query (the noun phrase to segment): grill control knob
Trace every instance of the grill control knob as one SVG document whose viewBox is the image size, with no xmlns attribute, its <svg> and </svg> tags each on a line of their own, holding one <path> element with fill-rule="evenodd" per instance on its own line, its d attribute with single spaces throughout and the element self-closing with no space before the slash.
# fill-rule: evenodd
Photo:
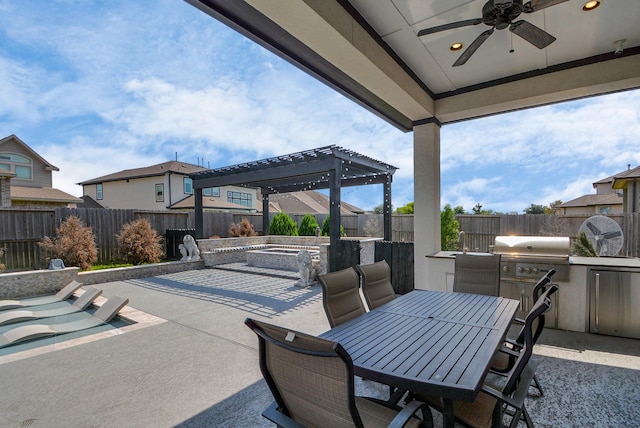
<svg viewBox="0 0 640 428">
<path fill-rule="evenodd" d="M 525 268 L 521 266 L 519 268 L 518 266 L 517 272 L 519 273 L 523 273 L 525 272 Z"/>
<path fill-rule="evenodd" d="M 509 268 L 506 264 L 504 267 L 503 265 L 502 271 L 505 272 L 509 272 Z"/>
</svg>

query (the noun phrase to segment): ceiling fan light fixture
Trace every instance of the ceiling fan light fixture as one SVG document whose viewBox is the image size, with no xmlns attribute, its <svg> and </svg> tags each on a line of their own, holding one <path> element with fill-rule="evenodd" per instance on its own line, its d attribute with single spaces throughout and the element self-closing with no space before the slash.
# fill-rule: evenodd
<svg viewBox="0 0 640 428">
<path fill-rule="evenodd" d="M 590 0 L 585 3 L 582 8 L 583 11 L 590 11 L 595 9 L 601 5 L 601 1 L 599 0 Z"/>
<path fill-rule="evenodd" d="M 464 44 L 460 42 L 456 42 L 452 44 L 449 49 L 452 51 L 457 51 L 461 50 L 464 46 Z"/>
</svg>

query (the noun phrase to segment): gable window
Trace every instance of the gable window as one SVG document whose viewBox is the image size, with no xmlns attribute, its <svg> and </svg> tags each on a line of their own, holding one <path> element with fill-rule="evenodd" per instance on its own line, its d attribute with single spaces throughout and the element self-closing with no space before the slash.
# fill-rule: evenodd
<svg viewBox="0 0 640 428">
<path fill-rule="evenodd" d="M 21 155 L 10 153 L 3 152 L 5 153 L 0 153 L 0 168 L 2 168 L 15 173 L 17 179 L 23 179 L 32 180 L 32 163 L 31 159 Z"/>
<path fill-rule="evenodd" d="M 227 201 L 230 202 L 248 207 L 252 207 L 252 197 L 250 193 L 239 192 L 227 191 Z"/>
<path fill-rule="evenodd" d="M 96 199 L 98 200 L 102 200 L 103 198 L 103 185 L 101 184 L 97 184 L 96 187 Z"/>
<path fill-rule="evenodd" d="M 207 196 L 220 197 L 220 191 L 219 187 L 214 187 L 212 188 L 206 188 L 202 189 L 203 191 L 203 196 Z"/>
<path fill-rule="evenodd" d="M 610 207 L 608 206 L 603 206 L 599 208 L 599 213 L 602 214 L 609 214 L 610 212 Z"/>
<path fill-rule="evenodd" d="M 155 198 L 156 202 L 163 202 L 164 200 L 164 184 L 156 184 L 155 187 Z"/>
<path fill-rule="evenodd" d="M 193 192 L 193 186 L 192 179 L 187 177 L 185 177 L 184 180 L 184 193 L 187 194 L 192 194 Z"/>
</svg>

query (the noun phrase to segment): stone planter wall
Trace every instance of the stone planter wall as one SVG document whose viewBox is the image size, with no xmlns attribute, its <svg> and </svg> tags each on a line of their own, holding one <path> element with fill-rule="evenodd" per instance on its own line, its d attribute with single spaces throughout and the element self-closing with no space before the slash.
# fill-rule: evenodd
<svg viewBox="0 0 640 428">
<path fill-rule="evenodd" d="M 75 280 L 85 285 L 90 285 L 123 280 L 148 277 L 170 273 L 196 269 L 201 269 L 205 267 L 203 259 L 195 261 L 178 261 L 119 268 L 82 272 L 76 267 L 67 268 L 59 270 L 40 270 L 0 274 L 0 299 L 15 299 L 54 294 L 70 282 Z"/>
<path fill-rule="evenodd" d="M 0 299 L 13 299 L 55 294 L 62 288 L 72 281 L 77 279 L 79 268 L 75 267 L 70 267 L 65 269 L 55 270 L 42 270 L 8 273 L 0 274 Z"/>
</svg>

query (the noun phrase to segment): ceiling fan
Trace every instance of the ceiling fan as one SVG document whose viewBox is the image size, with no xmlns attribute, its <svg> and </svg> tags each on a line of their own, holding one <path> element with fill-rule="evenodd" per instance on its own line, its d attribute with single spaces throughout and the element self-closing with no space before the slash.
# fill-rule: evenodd
<svg viewBox="0 0 640 428">
<path fill-rule="evenodd" d="M 460 21 L 420 30 L 417 34 L 418 37 L 451 29 L 477 25 L 483 23 L 491 28 L 480 34 L 466 49 L 453 65 L 454 67 L 463 65 L 487 39 L 496 29 L 501 30 L 509 27 L 510 31 L 540 49 L 545 48 L 557 39 L 538 27 L 524 20 L 513 21 L 523 13 L 532 13 L 551 6 L 568 1 L 566 0 L 532 0 L 523 5 L 523 0 L 490 0 L 483 6 L 481 18 L 472 19 Z"/>
</svg>

